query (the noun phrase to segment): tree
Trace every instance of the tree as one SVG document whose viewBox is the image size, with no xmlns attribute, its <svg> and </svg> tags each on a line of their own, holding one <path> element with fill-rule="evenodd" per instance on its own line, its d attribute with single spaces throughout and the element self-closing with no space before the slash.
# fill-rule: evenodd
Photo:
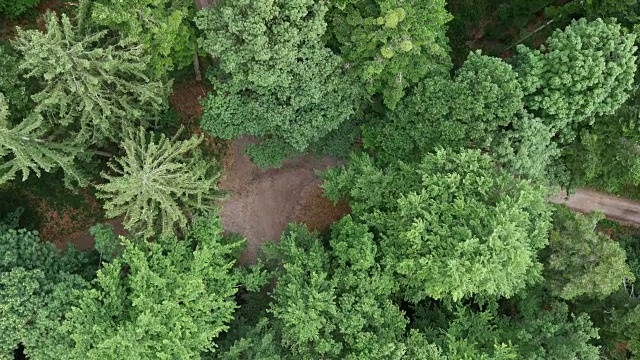
<svg viewBox="0 0 640 360">
<path fill-rule="evenodd" d="M 594 214 L 587 216 L 574 213 L 565 208 L 558 207 L 554 215 L 554 230 L 552 231 L 548 249 L 547 267 L 545 276 L 547 285 L 555 295 L 568 300 L 572 300 L 582 295 L 603 299 L 620 288 L 625 279 L 633 281 L 634 277 L 626 263 L 626 254 L 619 244 L 604 234 L 595 232 L 595 228 L 598 222 L 605 217 L 601 214 Z"/>
<path fill-rule="evenodd" d="M 45 119 L 48 126 L 67 139 L 71 139 L 77 144 L 101 144 L 106 140 L 118 141 L 123 130 L 132 125 L 145 124 L 147 120 L 153 120 L 159 111 L 166 107 L 170 84 L 151 80 L 145 75 L 149 59 L 142 46 L 123 40 L 114 45 L 103 45 L 105 31 L 85 35 L 73 26 L 67 16 L 62 14 L 60 22 L 55 14 L 50 12 L 45 15 L 46 32 L 18 29 L 18 37 L 12 44 L 24 55 L 19 67 L 27 78 L 33 78 L 39 81 L 43 89 L 31 97 L 36 104 L 34 111 Z"/>
<path fill-rule="evenodd" d="M 15 19 L 22 15 L 29 10 L 35 7 L 39 4 L 40 0 L 0 0 L 0 17 L 7 17 L 10 19 Z"/>
<path fill-rule="evenodd" d="M 121 256 L 106 264 L 98 272 L 95 289 L 82 292 L 80 304 L 68 313 L 64 326 L 74 344 L 68 356 L 73 359 L 191 359 L 199 357 L 200 353 L 213 347 L 212 340 L 227 329 L 227 325 L 232 319 L 236 306 L 234 298 L 238 281 L 231 271 L 234 261 L 230 259 L 236 245 L 222 243 L 222 228 L 217 218 L 204 218 L 195 221 L 184 239 L 180 241 L 173 235 L 161 236 L 153 242 L 134 242 L 121 237 L 123 251 Z"/>
<path fill-rule="evenodd" d="M 69 343 L 68 335 L 60 329 L 66 312 L 78 304 L 76 292 L 90 287 L 88 282 L 95 273 L 96 260 L 90 253 L 79 253 L 70 247 L 63 253 L 49 243 L 41 242 L 36 233 L 21 229 L 16 231 L 12 226 L 0 227 L 0 292 L 0 359 L 13 359 L 13 353 L 20 343 L 24 348 L 24 354 L 33 360 L 67 358 L 66 347 Z"/>
<path fill-rule="evenodd" d="M 310 0 L 277 0 L 268 2 L 242 1 L 224 2 L 219 6 L 201 11 L 196 19 L 196 23 L 205 36 L 198 41 L 200 46 L 219 61 L 215 71 L 210 73 L 213 90 L 204 102 L 203 129 L 215 136 L 228 139 L 247 134 L 275 139 L 284 143 L 299 152 L 304 151 L 312 141 L 325 135 L 345 121 L 355 112 L 359 98 L 357 89 L 343 75 L 341 59 L 324 46 L 321 38 L 326 28 L 324 17 L 327 10 L 327 3 Z"/>
<path fill-rule="evenodd" d="M 439 150 L 426 155 L 419 164 L 396 163 L 384 168 L 376 167 L 371 158 L 365 155 L 354 156 L 347 167 L 325 173 L 325 195 L 334 202 L 343 197 L 350 201 L 354 216 L 358 221 L 368 225 L 373 233 L 379 234 L 380 260 L 400 285 L 403 297 L 408 301 L 417 302 L 427 297 L 461 299 L 476 295 L 509 297 L 541 279 L 541 265 L 537 260 L 537 252 L 547 244 L 550 225 L 550 212 L 545 202 L 545 190 L 496 167 L 490 158 L 476 150 L 458 152 Z"/>
<path fill-rule="evenodd" d="M 197 213 L 210 214 L 216 207 L 215 201 L 222 196 L 216 184 L 220 172 L 216 163 L 209 159 L 204 159 L 199 147 L 203 137 L 194 137 L 182 141 L 176 140 L 180 133 L 170 140 L 162 133 L 158 138 L 154 133 L 149 134 L 142 128 L 131 132 L 121 145 L 125 152 L 125 156 L 114 158 L 110 164 L 111 174 L 105 172 L 101 175 L 107 180 L 106 184 L 97 185 L 97 197 L 105 200 L 104 208 L 107 216 L 113 218 L 125 215 L 125 228 L 144 238 L 154 236 L 159 228 L 162 233 L 171 233 L 177 228 L 184 230 L 187 225 L 187 221 Z"/>
<path fill-rule="evenodd" d="M 636 36 L 623 30 L 619 24 L 597 20 L 589 22 L 585 18 L 571 23 L 564 31 L 558 29 L 539 50 L 533 50 L 519 45 L 515 68 L 519 73 L 525 97 L 524 101 L 527 108 L 534 114 L 544 120 L 558 137 L 560 143 L 572 142 L 581 126 L 593 123 L 595 116 L 613 114 L 628 98 L 632 89 L 636 69 L 635 42 Z"/>
<path fill-rule="evenodd" d="M 276 354 L 287 354 L 290 358 L 309 359 L 323 358 L 328 359 L 378 359 L 399 358 L 404 352 L 403 337 L 407 322 L 399 308 L 392 302 L 390 296 L 394 286 L 393 279 L 387 274 L 383 274 L 375 261 L 377 248 L 366 225 L 356 225 L 348 215 L 333 226 L 330 242 L 330 249 L 325 249 L 316 234 L 299 225 L 291 225 L 271 254 L 275 262 L 278 284 L 273 291 L 272 302 L 268 311 L 273 316 L 264 335 L 253 334 L 257 339 L 248 337 L 235 343 L 233 351 L 242 353 L 260 357 Z M 260 354 L 249 350 L 248 344 L 257 342 L 272 343 L 269 347 L 277 349 L 268 354 Z M 268 326 L 263 320 L 262 326 Z"/>
<path fill-rule="evenodd" d="M 190 0 L 171 1 L 167 0 L 131 0 L 115 2 L 103 0 L 99 0 L 94 3 L 91 16 L 96 23 L 114 30 L 142 45 L 151 56 L 148 67 L 156 77 L 162 77 L 172 70 L 182 68 L 191 62 L 195 49 L 195 30 L 190 23 L 190 19 L 195 13 L 194 2 Z"/>
<path fill-rule="evenodd" d="M 526 286 L 540 280 L 541 265 L 537 262 L 537 251 L 546 245 L 550 221 L 550 213 L 545 201 L 545 189 L 514 178 L 512 174 L 495 168 L 495 163 L 487 156 L 476 150 L 466 150 L 459 153 L 441 150 L 425 155 L 421 163 L 413 165 L 398 163 L 383 169 L 376 167 L 367 155 L 353 156 L 348 167 L 329 171 L 325 175 L 325 195 L 334 202 L 343 197 L 350 201 L 354 216 L 370 226 L 372 232 L 380 234 L 381 261 L 394 273 L 406 300 L 417 302 L 427 297 L 460 299 L 474 295 L 501 296 L 510 297 Z"/>
<path fill-rule="evenodd" d="M 32 172 L 39 177 L 42 171 L 49 172 L 60 167 L 65 175 L 65 184 L 70 188 L 74 182 L 81 186 L 85 186 L 88 182 L 85 176 L 78 169 L 74 163 L 75 158 L 82 151 L 79 147 L 66 144 L 59 144 L 46 139 L 41 117 L 37 114 L 32 114 L 13 127 L 8 122 L 9 115 L 8 108 L 4 96 L 0 92 L 0 186 L 14 179 L 18 172 L 22 173 L 22 181 L 26 180 Z"/>
<path fill-rule="evenodd" d="M 587 314 L 572 314 L 565 303 L 540 294 L 540 288 L 530 291 L 515 300 L 515 310 L 518 316 L 510 317 L 502 317 L 497 326 L 497 331 L 501 336 L 502 341 L 509 341 L 514 344 L 518 352 L 518 359 L 534 360 L 555 359 L 574 359 L 595 360 L 600 359 L 600 350 L 597 346 L 591 345 L 591 341 L 598 338 L 598 330 L 593 325 Z"/>
<path fill-rule="evenodd" d="M 552 17 L 562 17 L 567 18 L 571 17 L 576 18 L 581 17 L 585 17 L 590 20 L 594 20 L 600 18 L 615 18 L 622 23 L 630 24 L 631 25 L 637 23 L 640 10 L 638 0 L 589 0 L 583 1 L 573 0 L 559 7 L 551 6 L 545 11 Z"/>
<path fill-rule="evenodd" d="M 18 76 L 19 72 L 18 70 L 19 62 L 15 56 L 11 55 L 9 47 L 0 46 L 0 61 L 3 65 L 0 69 L 0 93 L 4 94 L 6 103 L 13 118 L 20 119 L 25 115 L 24 113 L 27 107 L 28 101 L 28 95 L 26 89 L 26 85 L 21 77 Z"/>
<path fill-rule="evenodd" d="M 510 66 L 499 59 L 483 55 L 479 52 L 472 52 L 453 80 L 447 75 L 426 79 L 417 85 L 413 92 L 402 100 L 395 111 L 386 113 L 379 121 L 373 121 L 364 127 L 364 145 L 376 151 L 376 158 L 388 164 L 397 159 L 414 162 L 420 160 L 424 154 L 440 147 L 455 149 L 470 147 L 487 150 L 501 164 L 523 176 L 544 180 L 547 174 L 547 168 L 552 159 L 558 156 L 555 146 L 551 141 L 552 133 L 540 120 L 524 111 L 523 94 L 517 74 Z"/>
<path fill-rule="evenodd" d="M 391 273 L 385 273 L 377 260 L 378 247 L 367 225 L 356 223 L 349 215 L 333 225 L 326 248 L 317 234 L 311 233 L 303 226 L 292 224 L 283 236 L 280 243 L 270 248 L 268 262 L 276 268 L 273 276 L 277 277 L 277 284 L 270 294 L 270 301 L 258 316 L 254 310 L 250 315 L 260 318 L 255 324 L 239 318 L 240 326 L 230 332 L 232 341 L 224 343 L 216 358 L 223 359 L 378 359 L 413 359 L 435 360 L 458 359 L 461 349 L 457 344 L 446 344 L 442 349 L 430 342 L 424 334 L 414 329 L 407 330 L 408 320 L 395 302 L 393 294 L 397 288 Z M 468 353 L 472 353 L 476 359 L 490 359 L 488 355 L 467 347 Z"/>
<path fill-rule="evenodd" d="M 627 103 L 620 108 L 616 114 L 609 116 L 598 117 L 592 127 L 584 129 L 579 133 L 576 141 L 565 149 L 563 156 L 571 175 L 570 179 L 572 187 L 588 186 L 604 190 L 610 193 L 621 194 L 628 185 L 640 186 L 640 164 L 639 151 L 640 138 L 637 128 L 640 124 L 637 123 L 639 109 L 631 98 Z"/>
<path fill-rule="evenodd" d="M 431 73 L 447 73 L 451 66 L 448 51 L 448 41 L 446 37 L 446 25 L 453 17 L 445 10 L 445 1 L 441 0 L 415 1 L 375 0 L 360 1 L 356 0 L 340 0 L 333 3 L 329 18 L 332 26 L 330 34 L 334 37 L 341 54 L 364 87 L 369 95 L 381 94 L 387 107 L 393 109 L 404 95 L 406 90 Z"/>
</svg>

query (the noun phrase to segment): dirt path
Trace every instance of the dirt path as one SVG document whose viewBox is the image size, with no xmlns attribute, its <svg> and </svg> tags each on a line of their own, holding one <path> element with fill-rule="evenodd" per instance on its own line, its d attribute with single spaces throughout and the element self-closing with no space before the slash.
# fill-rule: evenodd
<svg viewBox="0 0 640 360">
<path fill-rule="evenodd" d="M 309 155 L 286 161 L 281 168 L 263 171 L 253 164 L 244 153 L 245 146 L 254 140 L 248 136 L 232 142 L 228 155 L 224 160 L 225 170 L 220 184 L 220 188 L 231 192 L 231 196 L 222 203 L 221 218 L 224 229 L 230 233 L 239 233 L 248 239 L 247 249 L 240 259 L 240 263 L 249 263 L 254 261 L 261 246 L 266 242 L 279 240 L 288 223 L 295 221 L 305 221 L 305 217 L 312 213 L 308 209 L 317 206 L 320 180 L 314 171 L 324 169 L 337 163 L 332 158 L 315 159 Z M 320 214 L 312 214 L 323 219 L 315 219 L 314 227 L 332 223 L 348 211 L 344 206 L 335 208 L 326 201 L 320 206 L 330 208 Z"/>
<path fill-rule="evenodd" d="M 566 200 L 565 199 L 566 192 L 564 191 L 558 196 L 549 199 L 550 202 L 558 204 L 565 204 L 569 208 L 578 212 L 589 213 L 597 210 L 603 212 L 607 218 L 629 225 L 640 226 L 640 203 L 630 200 L 600 193 L 587 189 L 579 189 Z"/>
</svg>

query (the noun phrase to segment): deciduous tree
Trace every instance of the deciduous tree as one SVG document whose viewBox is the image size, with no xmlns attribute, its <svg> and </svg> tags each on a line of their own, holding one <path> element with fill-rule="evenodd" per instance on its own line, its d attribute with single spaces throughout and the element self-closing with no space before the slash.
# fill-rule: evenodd
<svg viewBox="0 0 640 360">
<path fill-rule="evenodd" d="M 0 359 L 13 359 L 13 352 L 21 343 L 24 348 L 24 352 L 30 359 L 39 360 L 58 358 L 66 358 L 70 339 L 61 329 L 65 314 L 73 306 L 78 305 L 77 291 L 87 289 L 97 264 L 96 259 L 87 253 L 80 253 L 71 248 L 63 253 L 49 243 L 42 242 L 34 232 L 0 226 L 0 311 Z"/>
<path fill-rule="evenodd" d="M 345 121 L 354 113 L 358 101 L 357 90 L 348 79 L 344 77 L 341 59 L 325 47 L 321 38 L 327 27 L 324 19 L 327 9 L 326 3 L 312 0 L 279 0 L 264 2 L 241 0 L 221 4 L 201 11 L 196 19 L 196 23 L 204 35 L 199 41 L 200 47 L 218 59 L 217 71 L 209 72 L 214 89 L 204 101 L 203 129 L 216 136 L 228 139 L 246 134 L 279 138 L 297 151 L 304 151 L 311 142 L 325 135 Z"/>
<path fill-rule="evenodd" d="M 161 236 L 153 242 L 135 242 L 122 238 L 123 253 L 98 271 L 95 289 L 83 292 L 78 306 L 68 313 L 64 326 L 74 343 L 68 357 L 75 359 L 189 359 L 198 358 L 201 352 L 213 349 L 213 339 L 226 330 L 236 306 L 233 296 L 236 292 L 237 280 L 231 270 L 234 262 L 227 257 L 234 251 L 235 244 L 223 244 L 221 225 L 215 217 L 194 221 L 184 240 L 179 240 L 173 235 Z"/>
<path fill-rule="evenodd" d="M 492 159 L 476 150 L 466 150 L 459 153 L 439 150 L 426 155 L 419 164 L 412 165 L 396 163 L 384 168 L 376 167 L 371 158 L 365 155 L 353 156 L 347 168 L 327 171 L 324 187 L 326 195 L 336 202 L 341 196 L 349 200 L 355 217 L 369 226 L 379 237 L 382 264 L 393 273 L 405 299 L 412 302 L 417 302 L 427 297 L 460 299 L 476 295 L 499 296 L 510 297 L 531 284 L 541 280 L 541 265 L 537 259 L 537 252 L 546 245 L 550 221 L 550 212 L 545 202 L 545 189 L 523 180 L 516 179 L 508 172 L 496 168 Z"/>
<path fill-rule="evenodd" d="M 364 146 L 375 150 L 376 158 L 386 163 L 399 159 L 406 161 L 419 161 L 425 153 L 440 147 L 455 149 L 471 147 L 485 150 L 492 154 L 497 162 L 520 175 L 538 179 L 545 179 L 550 161 L 559 155 L 551 139 L 553 135 L 548 127 L 539 119 L 530 115 L 524 110 L 523 93 L 517 74 L 510 65 L 497 58 L 489 57 L 476 52 L 471 54 L 452 80 L 448 74 L 426 79 L 416 86 L 412 93 L 401 101 L 395 111 L 386 113 L 380 120 L 371 122 L 364 127 Z"/>
<path fill-rule="evenodd" d="M 626 31 L 617 23 L 599 19 L 589 22 L 585 18 L 571 23 L 566 29 L 556 31 L 538 51 L 519 45 L 516 69 L 519 73 L 525 97 L 524 101 L 527 109 L 542 119 L 550 126 L 561 142 L 572 142 L 581 125 L 592 124 L 595 116 L 613 114 L 628 98 L 632 89 L 636 69 L 635 42 L 636 36 Z"/>
<path fill-rule="evenodd" d="M 555 295 L 565 299 L 570 300 L 582 295 L 603 299 L 620 288 L 626 279 L 634 281 L 634 277 L 626 263 L 626 254 L 619 244 L 604 234 L 595 232 L 595 228 L 599 220 L 605 217 L 601 214 L 594 214 L 587 216 L 574 213 L 565 208 L 558 208 L 554 215 L 554 229 L 551 234 L 549 246 L 547 250 L 548 254 L 546 274 L 546 283 Z"/>
<path fill-rule="evenodd" d="M 445 0 L 411 0 L 407 1 L 385 0 L 339 0 L 332 3 L 332 10 L 329 17 L 331 26 L 330 33 L 337 42 L 340 53 L 370 95 L 381 94 L 387 107 L 393 109 L 404 95 L 406 90 L 431 73 L 446 73 L 451 67 L 448 51 L 448 41 L 446 37 L 446 23 L 453 18 L 445 9 Z"/>
</svg>

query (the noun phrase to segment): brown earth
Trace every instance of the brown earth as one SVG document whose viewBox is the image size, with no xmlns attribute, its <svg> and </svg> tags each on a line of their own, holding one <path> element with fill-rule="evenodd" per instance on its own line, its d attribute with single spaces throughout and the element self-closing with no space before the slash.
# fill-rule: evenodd
<svg viewBox="0 0 640 360">
<path fill-rule="evenodd" d="M 564 204 L 572 210 L 584 213 L 590 213 L 594 211 L 600 211 L 608 218 L 619 222 L 625 225 L 640 226 L 640 202 L 630 200 L 615 196 L 608 195 L 587 189 L 578 189 L 575 193 L 566 198 L 566 191 L 563 191 L 558 195 L 549 199 L 549 202 L 557 204 Z"/>
<path fill-rule="evenodd" d="M 316 159 L 311 156 L 303 156 L 286 161 L 281 168 L 263 171 L 251 162 L 244 153 L 246 145 L 256 140 L 249 137 L 244 137 L 233 142 L 224 160 L 225 170 L 220 185 L 221 189 L 229 191 L 231 196 L 221 203 L 222 207 L 220 214 L 225 231 L 229 233 L 238 233 L 247 238 L 247 248 L 238 261 L 243 264 L 254 262 L 262 245 L 266 242 L 279 240 L 288 223 L 296 221 L 307 222 L 313 230 L 324 228 L 349 211 L 348 206 L 339 203 L 337 207 L 321 197 L 320 179 L 315 171 L 336 165 L 336 160 L 329 158 Z"/>
<path fill-rule="evenodd" d="M 82 230 L 66 237 L 64 243 L 56 243 L 57 246 L 62 247 L 67 245 L 65 244 L 71 244 L 75 246 L 78 250 L 84 250 L 93 249 L 95 245 L 94 237 L 90 234 L 89 230 Z M 116 234 L 119 235 L 125 236 L 128 234 L 123 225 L 121 219 L 116 219 L 112 220 L 109 220 L 103 223 L 112 225 Z"/>
<path fill-rule="evenodd" d="M 52 205 L 47 198 L 27 194 L 27 201 L 31 204 L 38 215 L 42 220 L 42 224 L 38 230 L 40 237 L 44 240 L 52 242 L 58 246 L 63 247 L 70 235 L 84 230 L 93 225 L 96 220 L 101 214 L 101 209 L 100 205 L 88 189 L 80 189 L 80 194 L 84 199 L 87 208 L 78 209 L 68 206 L 61 207 Z"/>
</svg>

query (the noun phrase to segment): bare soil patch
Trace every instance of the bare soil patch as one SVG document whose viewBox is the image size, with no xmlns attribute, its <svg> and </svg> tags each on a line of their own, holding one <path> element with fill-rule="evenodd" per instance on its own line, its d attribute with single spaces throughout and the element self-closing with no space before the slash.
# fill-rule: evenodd
<svg viewBox="0 0 640 360">
<path fill-rule="evenodd" d="M 202 116 L 202 111 L 201 98 L 206 97 L 207 93 L 210 89 L 204 82 L 198 82 L 194 80 L 193 81 L 189 81 L 174 86 L 172 94 L 170 96 L 169 101 L 171 105 L 181 117 L 184 125 L 189 127 L 193 120 Z"/>
<path fill-rule="evenodd" d="M 88 189 L 83 189 L 79 191 L 85 202 L 84 208 L 79 208 L 69 205 L 62 206 L 51 204 L 47 198 L 41 196 L 27 195 L 28 202 L 32 205 L 42 222 L 38 231 L 41 239 L 52 242 L 58 246 L 64 247 L 70 234 L 85 230 L 94 224 L 97 218 L 101 217 L 101 208 L 94 196 L 90 193 Z"/>
<path fill-rule="evenodd" d="M 221 189 L 231 192 L 229 198 L 222 202 L 221 216 L 223 227 L 227 233 L 238 233 L 248 239 L 247 248 L 238 262 L 245 264 L 254 262 L 262 245 L 266 242 L 279 240 L 288 223 L 296 221 L 308 223 L 312 229 L 317 230 L 327 226 L 344 213 L 348 212 L 344 205 L 333 209 L 333 205 L 319 195 L 321 182 L 315 170 L 323 170 L 330 166 L 336 165 L 336 160 L 327 157 L 320 159 L 309 156 L 303 156 L 285 162 L 281 168 L 263 171 L 251 162 L 244 153 L 245 146 L 254 141 L 252 137 L 244 137 L 231 143 L 229 150 L 223 162 L 225 169 L 220 185 Z M 314 209 L 316 205 L 320 205 L 318 210 Z"/>
<path fill-rule="evenodd" d="M 60 249 L 68 244 L 72 244 L 79 250 L 87 250 L 95 248 L 95 240 L 90 231 L 85 229 L 72 234 L 66 237 L 64 241 L 56 244 Z M 114 219 L 105 222 L 105 224 L 109 224 L 112 225 L 116 234 L 124 236 L 128 235 L 128 232 L 124 228 L 122 223 L 122 219 Z"/>
<path fill-rule="evenodd" d="M 575 193 L 567 196 L 564 190 L 559 194 L 549 199 L 549 202 L 557 204 L 563 204 L 572 210 L 584 213 L 590 213 L 594 211 L 601 211 L 607 218 L 629 226 L 640 226 L 640 202 L 601 193 L 588 189 L 578 189 Z"/>
</svg>

